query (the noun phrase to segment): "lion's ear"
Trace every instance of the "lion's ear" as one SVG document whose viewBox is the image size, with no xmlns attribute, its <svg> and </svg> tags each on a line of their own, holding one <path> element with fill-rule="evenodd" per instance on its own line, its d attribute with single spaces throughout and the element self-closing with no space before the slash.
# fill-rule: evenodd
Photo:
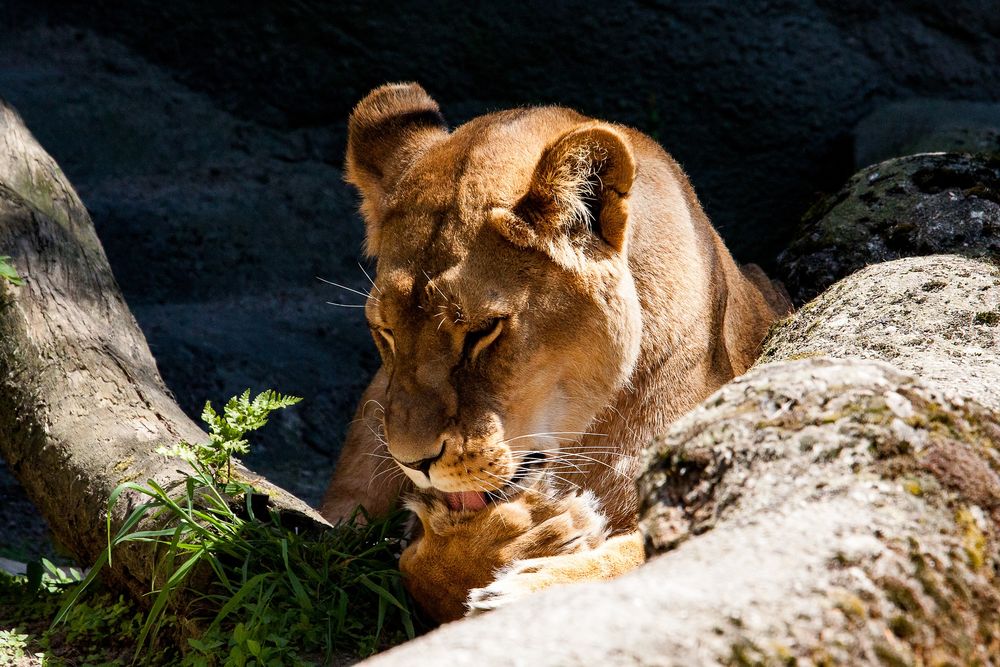
<svg viewBox="0 0 1000 667">
<path fill-rule="evenodd" d="M 527 229 L 509 231 L 532 237 L 548 245 L 570 235 L 589 234 L 602 240 L 617 252 L 624 250 L 628 223 L 628 198 L 636 173 L 635 160 L 628 141 L 621 131 L 611 125 L 594 122 L 569 131 L 545 149 L 534 171 L 528 191 L 513 208 L 514 218 L 523 221 Z"/>
<path fill-rule="evenodd" d="M 362 197 L 362 213 L 366 219 L 367 231 L 366 250 L 370 256 L 378 253 L 380 224 L 387 196 L 406 167 L 427 147 L 447 134 L 447 126 L 436 102 L 416 83 L 385 84 L 372 91 L 356 105 L 349 119 L 345 175 L 346 180 L 358 188 Z"/>
</svg>

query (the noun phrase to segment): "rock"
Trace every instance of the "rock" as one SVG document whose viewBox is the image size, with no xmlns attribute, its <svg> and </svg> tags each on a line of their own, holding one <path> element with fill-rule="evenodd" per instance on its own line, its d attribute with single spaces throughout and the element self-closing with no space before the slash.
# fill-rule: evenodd
<svg viewBox="0 0 1000 667">
<path fill-rule="evenodd" d="M 756 660 L 816 659 L 824 655 L 835 664 L 875 664 L 893 655 L 904 662 L 946 655 L 964 665 L 995 655 L 1000 620 L 988 607 L 1000 599 L 1000 583 L 985 562 L 1000 563 L 997 538 L 1000 527 L 1000 438 L 995 413 L 971 401 L 946 399 L 918 382 L 879 362 L 815 359 L 764 365 L 731 384 L 675 425 L 651 450 L 652 465 L 638 484 L 644 503 L 641 520 L 651 553 L 677 547 L 663 559 L 682 559 L 688 543 L 697 558 L 711 564 L 693 582 L 711 595 L 711 578 L 733 569 L 717 586 L 717 613 L 733 623 L 708 643 L 717 645 L 716 659 L 743 657 Z"/>
<path fill-rule="evenodd" d="M 879 107 L 860 121 L 854 131 L 854 145 L 855 167 L 862 168 L 891 158 L 930 152 L 946 152 L 1000 154 L 1000 103 L 916 98 L 890 102 Z"/>
<path fill-rule="evenodd" d="M 779 257 L 781 274 L 792 297 L 799 303 L 807 301 L 838 280 L 865 266 L 902 257 L 947 253 L 984 258 L 1000 258 L 1000 157 L 945 153 L 916 155 L 891 159 L 860 171 L 836 194 L 815 205 L 805 214 L 798 236 Z"/>
<path fill-rule="evenodd" d="M 1000 269 L 992 264 L 956 256 L 912 257 L 869 266 L 840 281 L 798 311 L 766 340 L 758 365 L 775 360 L 827 356 L 842 358 L 853 357 L 883 360 L 949 394 L 969 397 L 1000 412 Z"/>
<path fill-rule="evenodd" d="M 18 33 L 40 25 L 68 28 L 85 42 L 89 31 L 125 45 L 139 57 L 123 57 L 110 48 L 90 63 L 96 73 L 144 75 L 148 64 L 237 117 L 310 142 L 333 165 L 342 163 L 345 119 L 353 105 L 373 86 L 389 81 L 420 79 L 454 123 L 496 108 L 554 102 L 569 105 L 593 115 L 636 126 L 661 140 L 688 170 L 709 213 L 739 257 L 772 268 L 775 255 L 816 192 L 833 189 L 852 173 L 851 130 L 879 101 L 923 95 L 990 101 L 1000 87 L 1000 20 L 993 0 L 880 4 L 855 0 L 749 0 L 740 3 L 639 1 L 618 2 L 610 15 L 597 15 L 585 1 L 489 5 L 455 2 L 395 4 L 389 12 L 380 3 L 307 1 L 245 4 L 236 12 L 225 4 L 193 0 L 68 3 L 57 0 L 7 0 L 0 30 L 0 66 L 31 52 L 31 63 L 15 68 L 23 76 L 62 56 L 63 44 L 16 45 Z M 164 121 L 190 138 L 216 121 L 175 105 Z M 86 94 L 87 86 L 72 77 L 49 81 L 51 94 Z M 49 103 L 33 118 L 22 99 L 12 98 L 35 128 L 57 107 Z M 123 141 L 104 150 L 144 152 L 144 145 Z M 138 105 L 158 89 L 139 86 L 132 100 Z M 77 102 L 59 113 L 93 113 Z M 135 128 L 126 120 L 121 123 L 127 139 Z M 82 182 L 56 151 L 75 183 Z"/>
<path fill-rule="evenodd" d="M 776 327 L 757 366 L 718 391 L 653 442 L 638 487 L 649 563 L 616 581 L 560 587 L 491 613 L 452 624 L 369 661 L 374 665 L 434 664 L 561 665 L 614 663 L 628 665 L 785 664 L 991 664 L 1000 650 L 1000 413 L 1000 297 L 1000 271 L 992 265 L 960 257 L 940 256 L 897 260 L 855 273 Z"/>
</svg>

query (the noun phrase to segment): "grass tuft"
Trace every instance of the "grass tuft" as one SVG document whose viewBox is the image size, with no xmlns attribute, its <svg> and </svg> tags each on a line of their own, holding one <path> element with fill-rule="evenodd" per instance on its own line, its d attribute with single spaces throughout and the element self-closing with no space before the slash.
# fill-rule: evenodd
<svg viewBox="0 0 1000 667">
<path fill-rule="evenodd" d="M 135 640 L 142 625 L 143 613 L 132 599 L 105 590 L 98 590 L 75 606 L 57 628 L 49 626 L 53 617 L 70 589 L 80 581 L 82 574 L 77 570 L 59 571 L 46 560 L 29 562 L 29 574 L 17 576 L 0 571 L 0 664 L 17 666 L 46 665 L 128 664 L 134 652 Z M 174 664 L 180 661 L 178 651 L 165 645 L 158 654 L 148 656 L 144 664 L 155 665 Z"/>
<path fill-rule="evenodd" d="M 168 611 L 187 620 L 179 635 L 185 665 L 288 665 L 328 663 L 349 654 L 361 657 L 415 634 L 413 618 L 397 565 L 405 511 L 375 519 L 359 509 L 351 519 L 319 534 L 300 533 L 273 510 L 260 509 L 261 495 L 248 483 L 233 482 L 229 473 L 233 454 L 248 452 L 245 434 L 266 424 L 269 413 L 300 400 L 267 391 L 250 401 L 249 391 L 228 401 L 221 416 L 207 404 L 203 417 L 210 427 L 210 442 L 196 445 L 184 443 L 160 453 L 180 457 L 191 466 L 181 492 L 171 494 L 151 478 L 144 484 L 130 482 L 120 485 L 108 499 L 109 545 L 91 571 L 65 601 L 52 624 L 65 622 L 87 588 L 113 560 L 114 550 L 128 543 L 147 544 L 159 554 L 151 606 L 137 634 L 135 659 L 139 662 L 169 622 Z M 110 530 L 111 509 L 125 491 L 145 497 L 112 537 Z"/>
</svg>

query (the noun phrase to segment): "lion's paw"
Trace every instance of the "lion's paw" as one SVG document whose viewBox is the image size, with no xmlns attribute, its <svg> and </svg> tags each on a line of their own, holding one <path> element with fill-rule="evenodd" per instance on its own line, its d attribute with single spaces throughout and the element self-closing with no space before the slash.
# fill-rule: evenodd
<svg viewBox="0 0 1000 667">
<path fill-rule="evenodd" d="M 467 615 L 472 616 L 508 605 L 557 582 L 545 572 L 545 559 L 528 559 L 516 562 L 504 569 L 492 583 L 482 588 L 475 588 L 470 591 L 466 604 L 468 610 Z"/>
</svg>

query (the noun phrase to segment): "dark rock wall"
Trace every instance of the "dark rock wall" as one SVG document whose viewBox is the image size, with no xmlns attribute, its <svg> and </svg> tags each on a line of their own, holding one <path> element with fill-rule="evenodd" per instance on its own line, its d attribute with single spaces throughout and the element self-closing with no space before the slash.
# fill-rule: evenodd
<svg viewBox="0 0 1000 667">
<path fill-rule="evenodd" d="M 41 1 L 18 13 L 25 22 L 41 10 L 55 23 L 89 27 L 126 44 L 238 116 L 279 128 L 317 128 L 331 135 L 317 150 L 321 157 L 339 166 L 343 147 L 343 121 L 354 102 L 370 88 L 387 80 L 418 79 L 441 103 L 455 122 L 491 109 L 523 104 L 562 103 L 595 115 L 635 125 L 657 137 L 688 167 L 713 219 L 742 258 L 768 264 L 815 190 L 830 190 L 852 172 L 848 130 L 879 99 L 916 95 L 996 100 L 1000 84 L 1000 13 L 990 0 L 950 2 L 775 1 L 623 2 L 612 6 L 580 1 L 513 3 L 312 1 L 240 3 L 142 0 L 65 3 Z"/>
<path fill-rule="evenodd" d="M 866 266 L 899 258 L 949 253 L 994 260 L 1000 258 L 1000 156 L 953 153 L 932 153 L 893 158 L 865 168 L 850 178 L 840 191 L 811 207 L 803 218 L 800 233 L 780 256 L 781 276 L 794 300 L 800 305 L 814 298 L 836 281 Z"/>
</svg>

